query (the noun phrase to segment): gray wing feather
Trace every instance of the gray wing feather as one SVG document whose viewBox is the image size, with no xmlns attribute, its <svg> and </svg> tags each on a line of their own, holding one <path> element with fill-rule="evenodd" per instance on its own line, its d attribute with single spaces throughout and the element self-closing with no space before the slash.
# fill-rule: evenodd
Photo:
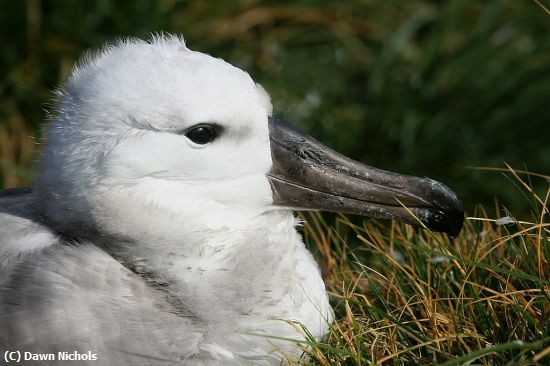
<svg viewBox="0 0 550 366">
<path fill-rule="evenodd" d="M 58 360 L 58 352 L 81 353 L 91 352 L 97 354 L 97 361 L 70 362 L 71 364 L 110 365 L 158 365 L 185 364 L 200 353 L 198 346 L 205 330 L 188 314 L 174 311 L 161 293 L 150 287 L 140 278 L 92 243 L 77 244 L 65 242 L 41 221 L 36 212 L 32 194 L 29 190 L 0 193 L 0 350 L 18 350 L 22 352 L 55 353 L 55 361 L 34 361 L 41 365 L 67 364 Z M 33 361 L 24 361 L 32 365 Z"/>
<path fill-rule="evenodd" d="M 34 197 L 29 188 L 17 188 L 0 191 L 0 285 L 6 281 L 15 267 L 28 256 L 35 252 L 54 244 L 58 241 L 57 235 L 52 230 L 42 223 L 36 209 Z"/>
</svg>

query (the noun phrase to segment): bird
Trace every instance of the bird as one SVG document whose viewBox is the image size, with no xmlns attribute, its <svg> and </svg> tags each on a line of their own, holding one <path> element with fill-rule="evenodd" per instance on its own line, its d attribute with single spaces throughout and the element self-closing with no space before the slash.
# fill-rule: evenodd
<svg viewBox="0 0 550 366">
<path fill-rule="evenodd" d="M 318 266 L 296 229 L 301 223 L 294 211 L 323 210 L 396 220 L 457 236 L 465 218 L 461 201 L 449 187 L 435 180 L 389 172 L 356 162 L 338 153 L 274 114 L 270 94 L 244 71 L 210 55 L 189 49 L 182 36 L 163 34 L 144 40 L 130 38 L 119 40 L 81 58 L 55 96 L 54 108 L 48 118 L 49 126 L 37 163 L 37 177 L 31 188 L 12 188 L 0 192 L 0 349 L 7 358 L 18 352 L 27 364 L 58 365 L 70 358 L 75 365 L 279 365 L 302 356 L 295 342 L 304 340 L 303 328 L 318 341 L 327 335 L 334 317 Z"/>
</svg>

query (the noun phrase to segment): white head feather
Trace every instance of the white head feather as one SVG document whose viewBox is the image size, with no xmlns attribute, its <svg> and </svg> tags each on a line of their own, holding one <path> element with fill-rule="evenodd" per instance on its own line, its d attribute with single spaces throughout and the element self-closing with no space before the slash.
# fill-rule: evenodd
<svg viewBox="0 0 550 366">
<path fill-rule="evenodd" d="M 245 73 L 222 60 L 188 49 L 181 38 L 168 36 L 155 38 L 149 43 L 139 40 L 127 40 L 105 48 L 102 52 L 89 57 L 74 70 L 59 98 L 59 113 L 53 118 L 42 157 L 41 172 L 37 187 L 49 216 L 60 224 L 66 225 L 76 219 L 97 225 L 99 220 L 108 221 L 114 230 L 120 230 L 120 224 L 113 215 L 106 215 L 117 202 L 116 197 L 131 197 L 141 203 L 140 207 L 127 208 L 131 210 L 147 207 L 157 207 L 185 222 L 216 227 L 243 222 L 269 209 L 272 202 L 270 187 L 265 175 L 272 164 L 270 152 L 267 120 L 273 110 L 268 94 Z M 207 145 L 197 145 L 184 136 L 184 130 L 201 123 L 214 123 L 223 129 L 218 139 Z"/>
</svg>

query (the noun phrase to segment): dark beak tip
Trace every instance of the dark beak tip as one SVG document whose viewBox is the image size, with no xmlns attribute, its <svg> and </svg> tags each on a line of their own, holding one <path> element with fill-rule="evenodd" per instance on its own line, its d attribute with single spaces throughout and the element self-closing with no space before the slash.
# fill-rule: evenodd
<svg viewBox="0 0 550 366">
<path fill-rule="evenodd" d="M 448 210 L 440 211 L 438 210 L 420 213 L 419 216 L 421 222 L 429 229 L 436 232 L 443 232 L 449 234 L 452 238 L 456 238 L 460 233 L 463 227 L 464 221 L 464 213 L 462 209 L 458 210 Z"/>
<path fill-rule="evenodd" d="M 462 229 L 464 221 L 464 210 L 463 205 L 457 194 L 444 184 L 438 181 L 427 178 L 431 191 L 432 200 L 438 209 L 428 216 L 426 222 L 424 222 L 428 228 L 432 229 L 433 231 L 444 232 L 454 238 L 458 236 Z"/>
<path fill-rule="evenodd" d="M 446 231 L 444 231 L 452 237 L 452 238 L 456 238 L 460 233 L 463 227 L 464 221 L 464 212 L 462 211 L 454 211 L 452 212 L 448 212 L 446 216 L 447 216 L 448 220 L 448 227 Z"/>
<path fill-rule="evenodd" d="M 458 197 L 456 193 L 452 191 L 449 187 L 442 183 L 438 181 L 428 178 L 426 178 L 429 185 L 433 202 L 440 207 L 445 210 L 455 211 L 464 213 L 463 205 L 461 201 Z"/>
</svg>

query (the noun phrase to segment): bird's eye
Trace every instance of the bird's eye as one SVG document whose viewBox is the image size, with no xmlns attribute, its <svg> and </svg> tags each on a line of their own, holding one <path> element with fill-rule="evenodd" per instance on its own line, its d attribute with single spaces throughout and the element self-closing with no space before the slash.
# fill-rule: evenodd
<svg viewBox="0 0 550 366">
<path fill-rule="evenodd" d="M 217 132 L 215 127 L 211 125 L 200 125 L 189 128 L 185 133 L 185 136 L 195 143 L 200 145 L 204 145 L 209 143 L 214 140 L 217 136 Z"/>
</svg>

